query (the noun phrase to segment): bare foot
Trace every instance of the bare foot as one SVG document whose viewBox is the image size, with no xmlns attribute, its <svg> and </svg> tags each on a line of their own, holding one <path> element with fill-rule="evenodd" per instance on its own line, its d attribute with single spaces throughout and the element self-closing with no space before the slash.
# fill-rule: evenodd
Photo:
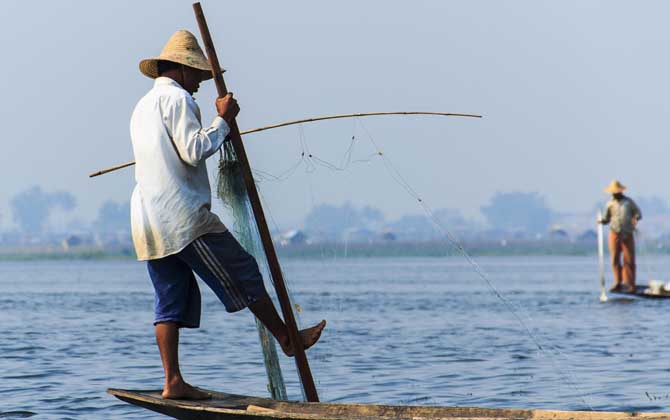
<svg viewBox="0 0 670 420">
<path fill-rule="evenodd" d="M 212 398 L 212 394 L 201 390 L 183 381 L 177 384 L 166 385 L 162 393 L 162 399 L 188 400 L 204 400 Z"/>
<path fill-rule="evenodd" d="M 315 344 L 319 339 L 323 330 L 326 326 L 326 322 L 327 321 L 323 320 L 315 326 L 299 331 L 299 333 L 305 350 L 309 348 Z M 284 343 L 280 343 L 282 349 L 287 356 L 292 357 L 294 356 L 294 352 L 288 340 Z"/>
</svg>

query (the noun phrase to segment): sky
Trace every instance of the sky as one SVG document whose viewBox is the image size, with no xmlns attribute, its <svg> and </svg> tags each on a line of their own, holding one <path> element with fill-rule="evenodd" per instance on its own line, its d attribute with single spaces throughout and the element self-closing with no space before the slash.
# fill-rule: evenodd
<svg viewBox="0 0 670 420">
<path fill-rule="evenodd" d="M 365 129 L 349 120 L 275 130 L 244 137 L 252 167 L 279 175 L 301 155 L 298 140 L 302 134 L 312 151 L 328 161 L 339 161 L 353 136 L 364 140 L 366 129 L 407 182 L 433 207 L 457 208 L 473 218 L 496 191 L 539 191 L 554 209 L 566 212 L 590 210 L 596 201 L 605 199 L 602 189 L 615 177 L 628 186 L 631 195 L 656 195 L 670 200 L 667 172 L 670 105 L 668 95 L 670 29 L 667 25 L 670 3 L 662 1 L 436 1 L 240 2 L 204 0 L 203 5 L 228 85 L 243 108 L 237 121 L 242 130 L 282 121 L 327 114 L 376 111 L 421 110 L 483 114 L 483 119 L 384 117 L 362 121 Z M 132 168 L 89 180 L 88 173 L 133 159 L 127 124 L 136 101 L 152 87 L 152 81 L 138 73 L 138 61 L 158 54 L 173 31 L 186 28 L 199 35 L 189 1 L 118 0 L 113 2 L 4 0 L 0 23 L 4 52 L 0 74 L 0 119 L 4 131 L 0 167 L 0 227 L 10 225 L 9 199 L 34 184 L 48 191 L 71 191 L 77 199 L 76 217 L 91 221 L 104 200 L 128 201 L 134 184 Z M 391 217 L 417 211 L 416 204 L 378 163 L 360 163 L 350 171 L 302 171 L 285 183 L 261 183 L 261 191 L 274 217 L 288 223 L 301 219 L 315 203 L 374 205 Z M 215 88 L 211 82 L 203 84 L 196 96 L 206 123 L 214 117 Z M 367 139 L 356 145 L 359 158 L 373 151 Z M 217 164 L 214 158 L 208 164 L 213 174 Z"/>
</svg>

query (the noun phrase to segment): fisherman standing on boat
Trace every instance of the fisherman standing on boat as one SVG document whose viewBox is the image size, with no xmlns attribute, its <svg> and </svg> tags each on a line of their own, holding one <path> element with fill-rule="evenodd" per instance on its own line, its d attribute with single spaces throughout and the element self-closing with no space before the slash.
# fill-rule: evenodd
<svg viewBox="0 0 670 420">
<path fill-rule="evenodd" d="M 135 105 L 130 124 L 131 138 L 136 161 L 135 186 L 131 201 L 131 220 L 133 240 L 138 260 L 146 261 L 155 292 L 155 333 L 165 373 L 165 385 L 161 396 L 172 399 L 207 399 L 210 395 L 186 383 L 180 372 L 178 358 L 179 329 L 200 327 L 201 296 L 194 272 L 213 290 L 228 312 L 236 312 L 246 307 L 269 329 L 288 356 L 293 355 L 286 325 L 279 316 L 266 290 L 256 260 L 244 250 L 211 209 L 211 192 L 205 160 L 221 147 L 239 110 L 239 106 L 231 93 L 216 100 L 217 116 L 210 127 L 202 127 L 199 108 L 192 96 L 201 82 L 212 78 L 208 61 L 192 33 L 183 30 L 175 33 L 168 41 L 159 57 L 142 60 L 139 65 L 141 73 L 155 80 L 154 87 Z M 325 320 L 315 326 L 299 332 L 304 345 L 307 349 L 317 342 L 325 325 Z"/>
<path fill-rule="evenodd" d="M 610 224 L 609 245 L 614 281 L 611 291 L 630 293 L 635 292 L 636 281 L 635 244 L 634 236 L 637 223 L 642 217 L 640 209 L 633 200 L 623 194 L 626 187 L 614 179 L 605 189 L 606 193 L 612 194 L 612 198 L 607 204 L 603 218 L 599 222 L 603 224 Z M 621 261 L 623 256 L 623 265 Z"/>
</svg>

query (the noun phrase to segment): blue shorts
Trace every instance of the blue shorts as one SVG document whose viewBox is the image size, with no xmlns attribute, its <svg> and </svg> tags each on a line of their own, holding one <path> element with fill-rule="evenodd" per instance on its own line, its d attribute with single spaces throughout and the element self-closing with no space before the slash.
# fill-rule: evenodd
<svg viewBox="0 0 670 420">
<path fill-rule="evenodd" d="M 162 322 L 176 322 L 180 327 L 195 328 L 199 327 L 201 311 L 201 296 L 194 272 L 213 290 L 228 312 L 236 312 L 267 296 L 262 277 L 255 259 L 243 249 L 230 232 L 206 234 L 196 239 L 179 253 L 162 258 L 147 261 L 148 269 L 155 291 L 155 315 L 154 324 Z"/>
</svg>

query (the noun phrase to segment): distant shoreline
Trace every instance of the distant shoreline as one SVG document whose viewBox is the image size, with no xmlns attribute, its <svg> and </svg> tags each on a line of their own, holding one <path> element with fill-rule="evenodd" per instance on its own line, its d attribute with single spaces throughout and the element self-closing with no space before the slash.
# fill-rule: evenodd
<svg viewBox="0 0 670 420">
<path fill-rule="evenodd" d="M 460 251 L 445 241 L 423 241 L 425 242 L 345 243 L 340 242 L 276 246 L 279 257 L 286 258 L 317 259 L 321 258 L 422 257 L 444 257 L 461 255 Z M 464 248 L 468 254 L 476 257 L 487 256 L 587 256 L 597 255 L 595 243 L 571 242 L 518 241 L 509 243 L 503 242 L 480 242 L 464 243 Z M 76 260 L 135 260 L 135 255 L 131 248 L 109 250 L 91 247 L 78 247 L 67 250 L 53 248 L 31 249 L 0 249 L 0 261 Z M 654 245 L 656 246 L 647 246 L 642 249 L 638 248 L 638 254 L 662 255 L 670 254 L 670 247 Z"/>
</svg>

